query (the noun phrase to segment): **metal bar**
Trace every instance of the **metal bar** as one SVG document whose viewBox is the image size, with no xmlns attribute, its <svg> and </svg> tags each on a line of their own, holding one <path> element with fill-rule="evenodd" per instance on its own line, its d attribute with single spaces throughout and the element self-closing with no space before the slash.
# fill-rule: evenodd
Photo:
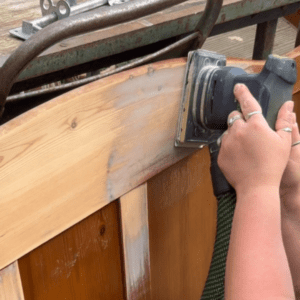
<svg viewBox="0 0 300 300">
<path fill-rule="evenodd" d="M 217 19 L 222 6 L 223 0 L 213 1 L 208 1 L 201 19 L 196 27 L 197 31 L 196 33 L 191 34 L 177 42 L 143 58 L 135 60 L 135 61 L 124 66 L 120 67 L 115 70 L 111 72 L 107 72 L 103 74 L 92 76 L 75 82 L 64 84 L 63 85 L 48 89 L 36 91 L 14 96 L 6 98 L 10 101 L 23 99 L 34 96 L 42 95 L 47 93 L 60 91 L 85 84 L 107 76 L 111 75 L 147 62 L 184 44 L 196 38 L 197 38 L 196 46 L 200 46 L 201 47 L 210 33 Z"/>
<path fill-rule="evenodd" d="M 200 20 L 196 26 L 196 31 L 199 31 L 199 36 L 195 44 L 194 45 L 194 49 L 197 48 L 201 48 L 203 45 L 205 41 L 211 32 L 219 16 L 221 9 L 223 5 L 223 0 L 216 0 L 214 1 L 207 1 L 206 4 L 205 10 Z"/>
<path fill-rule="evenodd" d="M 270 21 L 258 24 L 257 27 L 253 55 L 253 59 L 256 60 L 266 60 L 271 53 L 272 53 L 274 42 L 277 24 L 279 19 L 275 19 Z"/>
<path fill-rule="evenodd" d="M 97 7 L 102 6 L 106 4 L 108 4 L 108 0 L 92 0 L 90 1 L 84 2 L 80 4 L 73 6 L 70 7 L 71 11 L 70 15 L 72 16 L 73 15 L 79 14 L 86 11 L 97 8 Z"/>
<path fill-rule="evenodd" d="M 62 40 L 76 35 L 103 28 L 144 16 L 164 9 L 187 0 L 135 0 L 119 6 L 115 6 L 107 8 L 103 7 L 75 16 L 70 17 L 51 24 L 42 30 L 38 32 L 33 36 L 22 44 L 8 59 L 0 70 L 0 116 L 2 116 L 7 97 L 13 84 L 20 73 L 32 59 L 52 45 Z"/>
<path fill-rule="evenodd" d="M 126 26 L 121 25 L 69 39 L 68 41 L 58 44 L 41 56 L 33 60 L 20 75 L 18 80 L 24 80 L 70 68 L 81 68 L 79 65 L 141 47 L 161 41 L 166 40 L 166 37 L 170 38 L 192 32 L 198 22 L 204 8 L 203 1 L 197 2 L 186 2 L 181 5 L 168 10 L 163 14 L 158 14 L 144 18 L 147 22 L 148 26 L 141 26 L 142 19 L 132 22 Z M 263 22 L 286 15 L 290 14 L 296 11 L 300 8 L 300 1 L 283 0 L 279 2 L 277 0 L 263 1 L 258 0 L 254 1 L 238 1 L 235 3 L 229 3 L 225 0 L 216 25 L 213 29 L 211 35 L 218 34 L 239 28 Z M 0 56 L 0 67 L 8 57 Z M 200 13 L 195 14 L 196 11 Z"/>
<path fill-rule="evenodd" d="M 69 89 L 75 88 L 80 86 L 112 75 L 121 72 L 138 66 L 146 63 L 176 48 L 181 46 L 198 37 L 199 33 L 193 33 L 182 39 L 156 52 L 141 58 L 136 59 L 132 62 L 117 68 L 115 70 L 104 72 L 82 79 L 70 83 L 62 84 L 62 85 L 40 90 L 14 95 L 7 97 L 7 102 L 23 100 L 28 98 L 41 96 L 46 94 L 58 92 L 62 92 Z"/>
</svg>

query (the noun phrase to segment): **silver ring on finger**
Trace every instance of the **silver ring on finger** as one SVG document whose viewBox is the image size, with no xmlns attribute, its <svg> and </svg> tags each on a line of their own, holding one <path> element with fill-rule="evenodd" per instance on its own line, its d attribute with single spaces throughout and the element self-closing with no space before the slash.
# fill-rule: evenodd
<svg viewBox="0 0 300 300">
<path fill-rule="evenodd" d="M 292 129 L 288 127 L 284 128 L 283 128 L 280 130 L 291 133 L 292 131 Z"/>
<path fill-rule="evenodd" d="M 222 139 L 225 134 L 228 134 L 228 131 L 226 131 L 217 139 L 217 143 L 218 147 L 220 147 L 222 142 Z"/>
<path fill-rule="evenodd" d="M 235 115 L 237 116 L 234 116 L 228 120 L 228 127 L 231 127 L 236 120 L 241 119 L 241 116 L 239 115 Z"/>
<path fill-rule="evenodd" d="M 292 147 L 300 144 L 300 141 L 298 141 L 294 143 L 293 142 Z"/>
<path fill-rule="evenodd" d="M 251 116 L 255 115 L 256 114 L 262 114 L 262 112 L 258 111 L 254 111 L 252 112 L 247 114 L 245 119 L 247 120 L 251 118 Z"/>
</svg>

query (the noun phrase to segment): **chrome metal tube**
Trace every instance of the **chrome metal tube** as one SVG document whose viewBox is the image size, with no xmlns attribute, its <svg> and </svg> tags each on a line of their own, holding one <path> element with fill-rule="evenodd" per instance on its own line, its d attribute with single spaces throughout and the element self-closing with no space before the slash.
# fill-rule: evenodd
<svg viewBox="0 0 300 300">
<path fill-rule="evenodd" d="M 99 7 L 108 4 L 108 0 L 93 0 L 85 2 L 84 2 L 80 4 L 76 5 L 70 7 L 70 16 L 76 15 Z M 40 18 L 32 21 L 30 22 L 34 25 L 33 26 L 41 29 L 58 20 L 58 17 L 56 13 L 51 13 Z"/>
<path fill-rule="evenodd" d="M 84 2 L 80 4 L 72 6 L 71 7 L 71 12 L 70 14 L 71 16 L 74 15 L 91 10 L 97 8 L 106 4 L 108 4 L 108 0 L 93 0 L 85 2 Z"/>
</svg>

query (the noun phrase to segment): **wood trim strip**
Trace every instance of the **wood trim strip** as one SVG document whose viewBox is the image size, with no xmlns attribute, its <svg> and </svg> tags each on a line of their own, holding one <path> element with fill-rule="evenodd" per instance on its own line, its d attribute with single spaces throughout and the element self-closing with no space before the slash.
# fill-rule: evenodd
<svg viewBox="0 0 300 300">
<path fill-rule="evenodd" d="M 141 67 L 109 77 L 74 90 L 33 109 L 0 127 L 0 270 L 27 253 L 126 193 L 155 175 L 193 152 L 195 150 L 173 148 L 185 68 L 185 59 L 176 59 Z M 250 69 L 252 61 L 228 60 L 228 65 L 235 65 Z M 299 52 L 289 54 L 299 56 Z"/>
<path fill-rule="evenodd" d="M 149 233 L 148 218 L 148 207 L 147 184 L 143 184 L 120 198 L 121 221 L 122 229 L 123 248 L 125 272 L 126 290 L 127 300 L 151 300 L 150 267 Z"/>
<path fill-rule="evenodd" d="M 15 261 L 15 262 L 8 266 L 4 269 L 0 270 L 0 299 L 3 300 L 24 300 L 23 290 L 17 261 Z"/>
</svg>

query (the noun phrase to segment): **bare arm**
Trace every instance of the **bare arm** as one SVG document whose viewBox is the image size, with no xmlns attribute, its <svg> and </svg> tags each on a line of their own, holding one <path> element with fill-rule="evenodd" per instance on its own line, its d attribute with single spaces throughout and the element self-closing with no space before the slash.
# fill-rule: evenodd
<svg viewBox="0 0 300 300">
<path fill-rule="evenodd" d="M 282 236 L 287 256 L 292 276 L 296 299 L 300 299 L 300 239 L 300 213 L 299 209 L 291 213 L 286 213 L 283 208 L 282 213 Z M 295 198 L 300 202 L 300 195 L 298 194 Z"/>
<path fill-rule="evenodd" d="M 300 145 L 296 145 L 291 148 L 290 157 L 282 178 L 280 187 L 281 209 L 281 219 L 282 235 L 285 248 L 291 271 L 296 297 L 296 299 L 300 299 L 300 261 L 299 257 L 300 253 Z M 292 144 L 300 141 L 299 129 L 296 122 L 296 115 L 294 115 L 293 123 L 294 121 L 292 136 Z"/>
<path fill-rule="evenodd" d="M 230 114 L 229 118 L 239 116 L 223 137 L 218 159 L 218 163 L 228 181 L 235 189 L 237 193 L 237 202 L 227 260 L 225 282 L 225 295 L 227 300 L 280 299 L 295 299 L 291 276 L 281 234 L 279 185 L 288 161 L 291 147 L 291 133 L 281 129 L 292 127 L 293 111 L 292 101 L 285 103 L 280 110 L 276 124 L 276 132 L 271 129 L 262 114 L 256 114 L 248 118 L 248 114 L 255 111 L 261 112 L 260 106 L 245 86 L 238 85 L 235 89 L 235 96 L 240 104 L 242 113 L 235 111 Z"/>
<path fill-rule="evenodd" d="M 280 209 L 279 190 L 275 187 L 269 187 L 257 188 L 251 187 L 249 190 L 237 192 L 237 203 L 234 217 L 227 261 L 225 280 L 225 299 L 294 299 L 294 294 L 290 272 L 281 236 L 280 223 Z"/>
</svg>

